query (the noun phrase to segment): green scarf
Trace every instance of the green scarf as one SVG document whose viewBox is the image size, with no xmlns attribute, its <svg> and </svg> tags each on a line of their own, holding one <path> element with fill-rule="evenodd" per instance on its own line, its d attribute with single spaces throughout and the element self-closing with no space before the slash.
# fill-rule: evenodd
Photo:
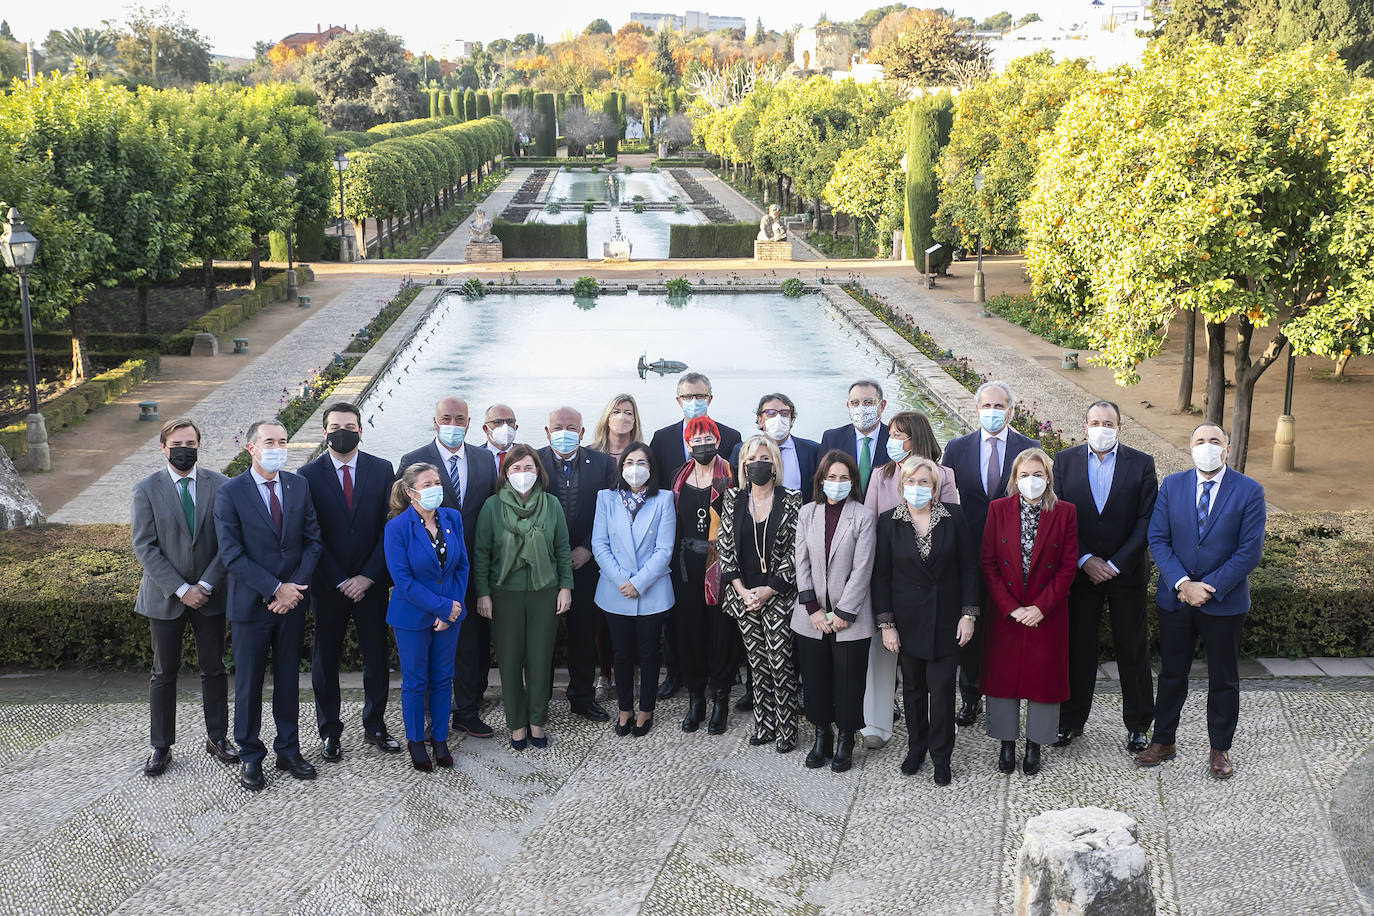
<svg viewBox="0 0 1374 916">
<path fill-rule="evenodd" d="M 522 502 L 518 493 L 509 484 L 502 486 L 498 494 L 502 530 L 500 568 L 493 585 L 502 586 L 514 572 L 522 567 L 529 567 L 531 590 L 540 590 L 550 587 L 556 580 L 552 560 L 545 540 L 550 527 L 554 524 L 550 506 L 554 501 L 538 486 L 530 492 L 527 501 Z"/>
</svg>

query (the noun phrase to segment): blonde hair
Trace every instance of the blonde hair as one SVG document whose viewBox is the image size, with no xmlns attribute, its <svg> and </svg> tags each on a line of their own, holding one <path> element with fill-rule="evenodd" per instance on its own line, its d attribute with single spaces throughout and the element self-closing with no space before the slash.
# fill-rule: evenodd
<svg viewBox="0 0 1374 916">
<path fill-rule="evenodd" d="M 1053 490 L 1053 464 L 1048 454 L 1039 448 L 1029 448 L 1019 453 L 1013 460 L 1006 492 L 1008 496 L 1016 495 L 1019 491 L 1017 484 L 1017 476 L 1022 465 L 1032 460 L 1039 461 L 1045 469 L 1046 477 L 1046 488 L 1040 500 L 1040 506 L 1045 511 L 1052 511 L 1055 507 L 1057 500 Z"/>
<path fill-rule="evenodd" d="M 396 517 L 408 509 L 411 504 L 411 498 L 404 492 L 408 489 L 413 489 L 418 476 L 425 472 L 439 473 L 437 468 L 431 464 L 420 462 L 407 466 L 403 471 L 401 477 L 395 481 L 391 490 L 388 516 L 388 520 Z"/>
<path fill-rule="evenodd" d="M 930 473 L 934 482 L 934 489 L 937 495 L 943 479 L 939 464 L 933 460 L 924 456 L 912 455 L 901 463 L 898 475 L 898 485 L 903 485 L 920 470 L 925 469 Z"/>
<path fill-rule="evenodd" d="M 754 454 L 760 446 L 766 447 L 775 471 L 775 478 L 780 485 L 782 470 L 782 461 L 780 452 L 772 439 L 762 434 L 757 434 L 746 440 L 740 448 L 737 472 L 738 487 L 745 490 L 749 485 L 745 469 L 748 458 Z"/>
<path fill-rule="evenodd" d="M 629 435 L 629 442 L 636 442 L 643 441 L 642 431 L 637 403 L 632 395 L 623 393 L 610 398 L 595 425 L 590 447 L 595 451 L 609 452 L 610 447 L 608 423 L 612 411 L 622 404 L 628 403 L 634 409 L 634 423 Z"/>
</svg>

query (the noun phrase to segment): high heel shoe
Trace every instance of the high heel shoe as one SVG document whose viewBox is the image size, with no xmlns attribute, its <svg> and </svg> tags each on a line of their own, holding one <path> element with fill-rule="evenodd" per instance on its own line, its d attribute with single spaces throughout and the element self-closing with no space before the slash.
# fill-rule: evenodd
<svg viewBox="0 0 1374 916">
<path fill-rule="evenodd" d="M 510 746 L 512 750 L 521 751 L 527 747 L 528 743 L 528 736 L 517 739 L 513 737 L 510 740 Z"/>
<path fill-rule="evenodd" d="M 531 734 L 529 739 L 532 747 L 537 748 L 546 748 L 548 745 L 548 736 L 546 732 L 544 735 L 539 736 L 535 736 Z"/>
<path fill-rule="evenodd" d="M 633 737 L 642 737 L 648 734 L 653 726 L 654 720 L 652 715 L 644 723 L 634 725 L 632 731 Z"/>
<path fill-rule="evenodd" d="M 807 768 L 814 769 L 823 767 L 827 759 L 834 756 L 834 735 L 829 725 L 815 727 L 815 744 L 805 759 L 804 764 Z"/>
<path fill-rule="evenodd" d="M 412 762 L 412 766 L 417 770 L 424 772 L 429 772 L 433 770 L 433 764 L 430 759 L 424 742 L 407 741 Z"/>
<path fill-rule="evenodd" d="M 628 736 L 632 733 L 633 725 L 633 715 L 623 723 L 617 720 L 614 725 L 614 733 L 621 737 Z"/>
<path fill-rule="evenodd" d="M 998 762 L 998 769 L 1000 773 L 1009 774 L 1015 772 L 1016 764 L 1015 760 L 1016 754 L 1016 742 L 1003 740 L 1001 745 Z"/>
<path fill-rule="evenodd" d="M 1022 771 L 1024 776 L 1032 776 L 1038 773 L 1041 767 L 1040 745 L 1036 742 L 1032 742 L 1028 740 L 1026 744 L 1026 748 L 1022 764 Z"/>
<path fill-rule="evenodd" d="M 454 761 L 451 753 L 446 741 L 440 741 L 436 740 L 433 744 L 436 764 L 441 767 L 450 768 L 454 767 Z"/>
</svg>

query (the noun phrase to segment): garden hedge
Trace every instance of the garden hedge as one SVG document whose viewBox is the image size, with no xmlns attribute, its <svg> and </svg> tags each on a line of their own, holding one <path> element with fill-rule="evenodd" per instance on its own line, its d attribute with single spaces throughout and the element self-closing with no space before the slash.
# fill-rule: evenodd
<svg viewBox="0 0 1374 916">
<path fill-rule="evenodd" d="M 701 225 L 691 225 L 675 224 L 670 227 L 669 258 L 740 258 L 753 257 L 753 245 L 758 233 L 757 223 L 712 223 Z"/>
<path fill-rule="evenodd" d="M 503 242 L 503 257 L 508 258 L 522 258 L 545 259 L 569 258 L 586 259 L 588 254 L 585 218 L 575 223 L 557 224 L 531 223 L 514 223 L 498 219 L 493 221 L 492 232 Z"/>
<path fill-rule="evenodd" d="M 68 427 L 80 421 L 92 410 L 123 394 L 157 373 L 159 365 L 159 353 L 149 350 L 115 368 L 98 374 L 58 396 L 40 405 L 49 433 Z M 24 421 L 0 429 L 0 443 L 12 459 L 17 461 L 27 453 Z M 5 619 L 0 611 L 0 620 Z"/>
</svg>

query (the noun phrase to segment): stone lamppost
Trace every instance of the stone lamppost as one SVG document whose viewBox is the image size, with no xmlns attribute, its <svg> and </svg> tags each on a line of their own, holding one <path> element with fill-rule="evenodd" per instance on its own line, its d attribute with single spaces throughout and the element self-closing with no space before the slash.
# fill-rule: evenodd
<svg viewBox="0 0 1374 916">
<path fill-rule="evenodd" d="M 29 470 L 51 471 L 51 460 L 45 419 L 39 410 L 36 385 L 37 375 L 27 273 L 35 261 L 39 241 L 28 230 L 17 210 L 11 206 L 8 211 L 3 232 L 0 236 L 0 253 L 6 266 L 17 271 L 19 275 L 23 326 L 26 347 L 29 412 L 26 421 L 27 459 Z"/>
</svg>

